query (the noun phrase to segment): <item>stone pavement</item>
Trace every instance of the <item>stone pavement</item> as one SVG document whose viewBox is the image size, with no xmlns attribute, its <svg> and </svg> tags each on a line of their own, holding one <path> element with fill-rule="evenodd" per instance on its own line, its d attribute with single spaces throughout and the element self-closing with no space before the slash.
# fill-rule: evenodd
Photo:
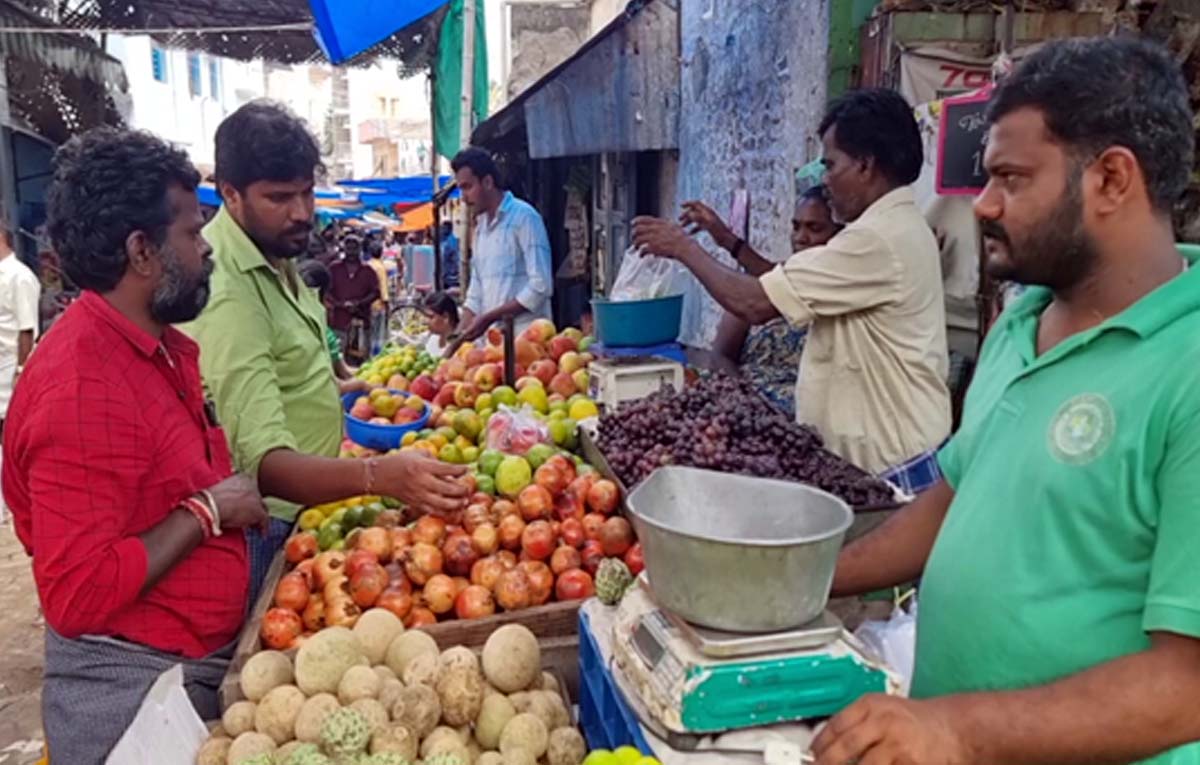
<svg viewBox="0 0 1200 765">
<path fill-rule="evenodd" d="M 43 646 L 44 626 L 33 581 L 29 559 L 16 538 L 11 521 L 0 525 L 0 765 L 32 765 L 40 759 L 42 747 L 40 703 L 43 666 Z"/>
</svg>

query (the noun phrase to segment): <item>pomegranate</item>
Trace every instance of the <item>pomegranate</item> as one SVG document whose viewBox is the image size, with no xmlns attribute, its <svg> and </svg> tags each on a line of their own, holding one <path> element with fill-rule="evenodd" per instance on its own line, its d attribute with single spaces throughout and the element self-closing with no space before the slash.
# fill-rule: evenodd
<svg viewBox="0 0 1200 765">
<path fill-rule="evenodd" d="M 372 564 L 361 567 L 350 579 L 350 594 L 355 603 L 362 608 L 369 608 L 375 604 L 384 590 L 388 586 L 389 580 L 387 572 L 378 564 Z"/>
<path fill-rule="evenodd" d="M 551 465 L 562 473 L 566 482 L 563 487 L 564 488 L 577 478 L 577 468 L 572 460 L 561 454 L 556 454 L 547 460 L 543 465 Z"/>
<path fill-rule="evenodd" d="M 344 567 L 344 574 L 348 577 L 352 577 L 360 570 L 365 567 L 372 565 L 379 565 L 379 559 L 373 552 L 363 549 L 355 549 L 347 555 Z"/>
<path fill-rule="evenodd" d="M 504 572 L 496 583 L 494 593 L 497 603 L 506 610 L 513 611 L 529 607 L 532 602 L 532 587 L 527 573 L 518 566 Z"/>
<path fill-rule="evenodd" d="M 521 516 L 526 522 L 530 522 L 549 517 L 554 507 L 553 493 L 542 486 L 534 484 L 528 486 L 519 493 L 517 503 Z"/>
<path fill-rule="evenodd" d="M 399 527 L 401 525 L 403 518 L 402 512 L 395 509 L 387 509 L 380 513 L 376 520 L 375 525 L 382 528 L 389 530 Z"/>
<path fill-rule="evenodd" d="M 471 540 L 475 549 L 480 555 L 484 556 L 493 554 L 499 547 L 499 531 L 489 522 L 481 524 L 474 529 L 471 536 Z"/>
<path fill-rule="evenodd" d="M 455 614 L 462 619 L 474 619 L 494 615 L 496 608 L 495 599 L 490 590 L 480 585 L 470 585 L 459 593 L 455 601 Z"/>
<path fill-rule="evenodd" d="M 470 504 L 464 512 L 463 517 L 463 528 L 469 533 L 473 533 L 476 528 L 485 523 L 490 523 L 491 520 L 489 507 L 481 504 Z"/>
<path fill-rule="evenodd" d="M 558 577 L 555 589 L 557 599 L 561 601 L 580 600 L 592 597 L 594 593 L 594 585 L 592 577 L 585 571 L 578 569 L 572 569 L 565 572 Z"/>
<path fill-rule="evenodd" d="M 565 473 L 560 468 L 548 461 L 537 468 L 534 474 L 534 483 L 548 492 L 552 497 L 560 494 L 565 491 L 570 482 Z"/>
<path fill-rule="evenodd" d="M 544 563 L 540 561 L 527 561 L 519 564 L 518 569 L 524 571 L 530 582 L 531 597 L 533 605 L 541 605 L 547 603 L 553 594 L 555 582 L 555 576 L 551 569 Z"/>
<path fill-rule="evenodd" d="M 308 604 L 304 610 L 302 616 L 303 623 L 306 630 L 313 631 L 318 631 L 324 627 L 325 605 L 322 595 L 314 594 L 310 596 Z"/>
<path fill-rule="evenodd" d="M 554 515 L 561 521 L 565 521 L 571 519 L 582 519 L 585 514 L 585 508 L 583 500 L 568 490 L 556 498 L 554 504 Z"/>
<path fill-rule="evenodd" d="M 372 553 L 380 563 L 387 563 L 392 559 L 393 551 L 393 544 L 392 537 L 388 530 L 380 527 L 369 527 L 362 530 L 355 549 Z"/>
<path fill-rule="evenodd" d="M 322 590 L 322 595 L 328 604 L 339 598 L 345 598 L 350 599 L 349 578 L 343 575 L 336 577 L 328 582 Z"/>
<path fill-rule="evenodd" d="M 582 548 L 587 539 L 581 519 L 570 518 L 562 521 L 560 528 L 560 535 L 564 543 L 569 546 L 577 549 Z"/>
<path fill-rule="evenodd" d="M 374 605 L 389 611 L 402 620 L 406 618 L 413 607 L 413 599 L 410 593 L 398 588 L 390 587 L 384 590 Z"/>
<path fill-rule="evenodd" d="M 311 592 L 313 588 L 314 582 L 314 569 L 315 559 L 310 558 L 299 563 L 293 571 L 293 572 L 301 575 L 305 578 L 307 586 Z"/>
<path fill-rule="evenodd" d="M 436 546 L 422 542 L 418 542 L 407 549 L 404 554 L 405 572 L 413 584 L 420 586 L 425 585 L 431 577 L 442 572 L 443 568 L 443 554 Z"/>
<path fill-rule="evenodd" d="M 314 583 L 318 588 L 322 588 L 334 577 L 344 575 L 344 568 L 346 561 L 346 555 L 340 551 L 328 551 L 319 554 L 314 560 Z"/>
<path fill-rule="evenodd" d="M 492 496 L 484 492 L 477 491 L 469 498 L 469 505 L 482 505 L 486 508 L 490 508 L 495 501 Z"/>
<path fill-rule="evenodd" d="M 293 572 L 283 576 L 277 585 L 274 594 L 274 605 L 280 608 L 286 608 L 298 613 L 302 612 L 309 602 L 310 589 L 303 575 Z"/>
<path fill-rule="evenodd" d="M 457 479 L 457 482 L 464 486 L 467 490 L 467 496 L 474 494 L 478 488 L 477 481 L 474 475 L 468 472 Z"/>
<path fill-rule="evenodd" d="M 426 608 L 413 608 L 410 612 L 404 623 L 406 628 L 416 628 L 422 626 L 432 625 L 437 623 L 437 617 L 433 612 Z"/>
<path fill-rule="evenodd" d="M 445 521 L 437 516 L 429 515 L 423 515 L 416 523 L 412 530 L 412 538 L 415 543 L 424 543 L 440 547 L 445 540 L 447 532 Z"/>
<path fill-rule="evenodd" d="M 586 496 L 589 509 L 607 516 L 615 512 L 619 499 L 619 489 L 615 483 L 606 479 L 600 479 L 594 483 L 588 491 Z"/>
<path fill-rule="evenodd" d="M 468 575 L 472 567 L 480 556 L 473 543 L 472 538 L 460 532 L 449 537 L 445 543 L 442 551 L 444 559 L 446 572 L 452 575 L 461 576 Z"/>
<path fill-rule="evenodd" d="M 286 608 L 271 608 L 264 616 L 260 632 L 263 644 L 268 648 L 276 650 L 285 650 L 291 647 L 303 630 L 303 623 L 300 616 L 293 610 Z"/>
<path fill-rule="evenodd" d="M 605 556 L 601 543 L 596 540 L 588 540 L 585 544 L 581 552 L 581 556 L 583 563 L 583 570 L 594 576 Z"/>
<path fill-rule="evenodd" d="M 292 564 L 298 564 L 307 559 L 315 557 L 319 551 L 316 535 L 309 532 L 301 532 L 290 537 L 285 544 L 285 556 L 287 561 Z"/>
<path fill-rule="evenodd" d="M 455 576 L 451 579 L 454 583 L 455 587 L 454 591 L 456 596 L 472 584 L 468 578 L 460 576 Z"/>
<path fill-rule="evenodd" d="M 578 550 L 571 546 L 563 545 L 555 550 L 551 557 L 550 568 L 555 575 L 560 575 L 566 571 L 575 568 L 579 568 L 582 564 L 582 559 Z"/>
<path fill-rule="evenodd" d="M 340 626 L 349 628 L 354 626 L 361 613 L 361 609 L 349 598 L 340 598 L 333 601 L 326 601 L 325 620 L 326 626 Z"/>
<path fill-rule="evenodd" d="M 501 563 L 505 570 L 513 568 L 517 565 L 518 561 L 517 556 L 512 551 L 506 550 L 500 550 L 495 556 Z"/>
<path fill-rule="evenodd" d="M 450 612 L 453 608 L 456 595 L 456 586 L 451 578 L 442 573 L 430 578 L 423 590 L 425 600 L 429 610 L 436 614 L 444 614 Z"/>
<path fill-rule="evenodd" d="M 641 543 L 637 542 L 630 547 L 624 556 L 624 561 L 629 570 L 635 577 L 645 569 L 643 550 Z"/>
<path fill-rule="evenodd" d="M 553 553 L 555 545 L 555 536 L 549 523 L 543 520 L 539 520 L 528 524 L 521 535 L 521 545 L 524 552 L 532 559 L 541 561 L 550 557 Z"/>
<path fill-rule="evenodd" d="M 635 541 L 633 530 L 628 521 L 621 517 L 613 517 L 606 520 L 601 530 L 600 539 L 604 552 L 607 556 L 614 557 L 622 556 L 628 551 Z"/>
<path fill-rule="evenodd" d="M 513 515 L 520 515 L 519 508 L 512 501 L 505 499 L 500 499 L 493 503 L 489 511 L 492 523 L 498 525 L 504 516 Z"/>
<path fill-rule="evenodd" d="M 525 521 L 518 515 L 508 515 L 502 518 L 498 527 L 500 545 L 507 550 L 516 550 L 520 548 L 522 535 L 525 529 L 526 525 Z"/>
<path fill-rule="evenodd" d="M 501 575 L 506 569 L 499 559 L 492 557 L 488 557 L 477 561 L 472 568 L 471 577 L 472 584 L 483 587 L 491 591 Z"/>
<path fill-rule="evenodd" d="M 413 543 L 411 531 L 405 527 L 397 527 L 390 530 L 393 548 L 393 559 L 398 558 L 402 551 L 407 548 Z"/>
<path fill-rule="evenodd" d="M 577 476 L 569 485 L 566 492 L 579 499 L 580 502 L 585 502 L 590 489 L 597 479 L 596 475 L 590 474 Z"/>
<path fill-rule="evenodd" d="M 585 536 L 588 540 L 600 540 L 603 527 L 606 520 L 605 516 L 598 513 L 589 513 L 582 519 Z"/>
</svg>

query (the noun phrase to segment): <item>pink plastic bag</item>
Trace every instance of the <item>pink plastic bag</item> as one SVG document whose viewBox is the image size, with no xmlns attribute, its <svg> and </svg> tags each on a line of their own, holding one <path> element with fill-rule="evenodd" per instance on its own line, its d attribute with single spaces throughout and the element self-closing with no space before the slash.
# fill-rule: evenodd
<svg viewBox="0 0 1200 765">
<path fill-rule="evenodd" d="M 507 454 L 523 455 L 538 443 L 550 443 L 551 439 L 549 431 L 546 425 L 534 417 L 532 409 L 527 404 L 518 410 L 502 405 L 499 411 L 491 417 L 488 423 L 486 443 L 488 448 L 498 450 Z"/>
</svg>

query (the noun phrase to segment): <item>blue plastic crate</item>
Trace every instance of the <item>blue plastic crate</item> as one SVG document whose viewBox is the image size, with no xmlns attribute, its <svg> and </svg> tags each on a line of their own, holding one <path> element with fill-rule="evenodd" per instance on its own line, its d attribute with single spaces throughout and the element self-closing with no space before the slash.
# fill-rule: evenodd
<svg viewBox="0 0 1200 765">
<path fill-rule="evenodd" d="M 590 749 L 615 749 L 622 746 L 634 746 L 646 756 L 653 756 L 654 752 L 643 735 L 637 717 L 629 706 L 615 682 L 592 634 L 587 614 L 581 609 L 579 615 L 579 664 L 580 668 L 579 703 L 580 724 Z"/>
</svg>

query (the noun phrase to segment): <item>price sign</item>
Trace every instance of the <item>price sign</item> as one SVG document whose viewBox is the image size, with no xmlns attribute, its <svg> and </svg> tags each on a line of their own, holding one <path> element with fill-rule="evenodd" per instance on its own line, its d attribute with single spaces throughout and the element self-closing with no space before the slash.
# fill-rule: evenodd
<svg viewBox="0 0 1200 765">
<path fill-rule="evenodd" d="M 983 165 L 983 156 L 987 135 L 985 115 L 991 87 L 981 91 L 943 99 L 939 125 L 937 167 L 936 172 L 936 192 L 945 195 L 975 195 L 982 191 L 989 179 Z"/>
</svg>

